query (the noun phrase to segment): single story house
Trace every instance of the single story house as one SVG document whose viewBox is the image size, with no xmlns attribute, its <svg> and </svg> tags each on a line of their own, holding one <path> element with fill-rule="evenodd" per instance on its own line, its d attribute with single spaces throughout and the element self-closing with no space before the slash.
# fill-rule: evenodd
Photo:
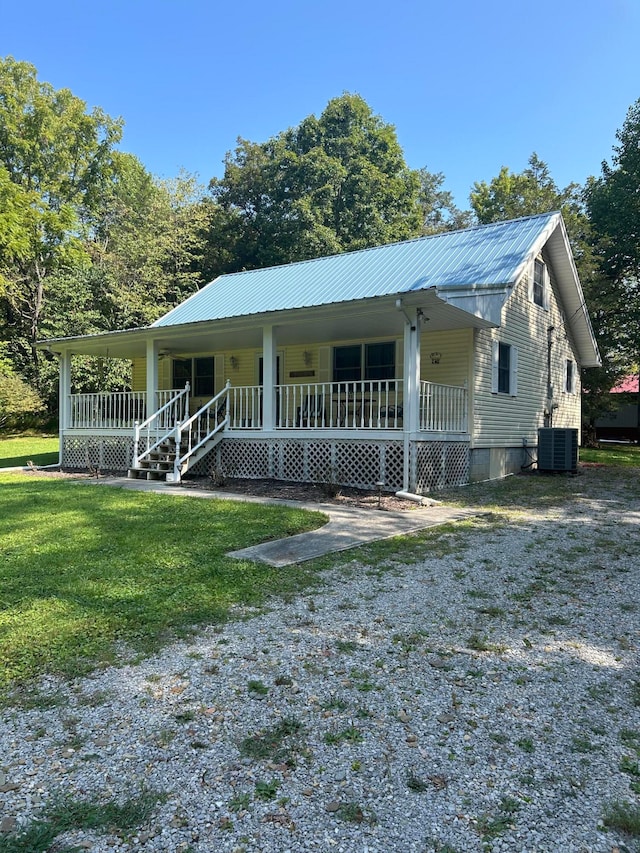
<svg viewBox="0 0 640 853">
<path fill-rule="evenodd" d="M 627 375 L 615 386 L 610 390 L 611 410 L 595 421 L 596 439 L 601 440 L 632 442 L 637 443 L 640 439 L 639 375 Z"/>
<path fill-rule="evenodd" d="M 41 347 L 59 354 L 61 464 L 69 469 L 96 468 L 126 471 L 133 477 L 178 479 L 186 473 L 322 482 L 418 493 L 517 472 L 535 453 L 539 426 L 580 427 L 580 368 L 601 363 L 561 214 L 553 212 L 322 258 L 220 276 L 148 327 L 39 342 Z M 133 368 L 132 390 L 119 393 L 77 394 L 70 385 L 70 365 L 73 354 L 131 359 Z"/>
</svg>

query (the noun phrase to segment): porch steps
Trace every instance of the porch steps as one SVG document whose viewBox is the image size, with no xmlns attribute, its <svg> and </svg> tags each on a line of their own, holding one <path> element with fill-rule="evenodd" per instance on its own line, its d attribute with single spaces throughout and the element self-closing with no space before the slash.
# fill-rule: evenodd
<svg viewBox="0 0 640 853">
<path fill-rule="evenodd" d="M 175 440 L 169 437 L 166 441 L 140 459 L 138 467 L 129 467 L 127 475 L 128 479 L 139 479 L 159 481 L 167 481 L 167 475 L 173 474 L 176 456 Z M 182 467 L 181 474 L 183 475 L 218 444 L 222 438 L 222 434 L 218 433 L 188 457 Z M 182 442 L 180 449 L 180 457 L 184 456 L 188 449 L 188 443 Z M 194 436 L 192 440 L 196 445 L 199 440 Z"/>
</svg>

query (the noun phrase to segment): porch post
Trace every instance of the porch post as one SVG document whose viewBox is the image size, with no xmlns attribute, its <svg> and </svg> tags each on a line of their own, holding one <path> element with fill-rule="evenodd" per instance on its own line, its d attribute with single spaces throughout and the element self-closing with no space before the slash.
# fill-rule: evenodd
<svg viewBox="0 0 640 853">
<path fill-rule="evenodd" d="M 148 417 L 157 410 L 158 370 L 158 340 L 148 339 L 146 345 L 146 417 Z"/>
<path fill-rule="evenodd" d="M 274 430 L 276 425 L 276 400 L 275 387 L 277 383 L 277 339 L 275 326 L 263 326 L 263 405 L 262 428 L 266 430 Z"/>
<path fill-rule="evenodd" d="M 410 455 L 411 437 L 418 432 L 420 420 L 420 315 L 416 309 L 408 309 L 409 318 L 404 327 L 404 399 L 403 403 L 404 413 L 403 423 L 404 431 L 404 456 L 403 487 L 404 491 L 413 491 L 416 486 L 412 475 Z"/>
<path fill-rule="evenodd" d="M 64 443 L 64 434 L 70 425 L 71 364 L 71 356 L 70 352 L 65 350 L 59 354 L 59 465 L 63 465 Z"/>
</svg>

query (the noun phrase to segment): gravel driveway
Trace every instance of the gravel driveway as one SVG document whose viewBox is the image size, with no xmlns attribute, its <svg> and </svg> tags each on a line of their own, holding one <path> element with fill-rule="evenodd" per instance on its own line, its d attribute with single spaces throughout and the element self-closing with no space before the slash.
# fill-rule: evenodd
<svg viewBox="0 0 640 853">
<path fill-rule="evenodd" d="M 100 672 L 71 684 L 48 681 L 42 685 L 53 706 L 3 710 L 0 734 L 0 831 L 25 827 L 56 794 L 121 802 L 146 790 L 164 794 L 149 818 L 134 832 L 76 831 L 60 837 L 55 851 L 74 844 L 93 851 L 343 851 L 347 853 L 471 853 L 484 850 L 601 853 L 636 849 L 638 841 L 602 823 L 612 804 L 639 803 L 640 679 L 637 656 L 639 620 L 640 482 L 635 469 L 618 473 L 592 467 L 574 479 L 531 477 L 460 492 L 456 498 L 499 503 L 492 513 L 405 545 L 403 541 L 338 557 L 318 590 L 260 614 L 238 613 L 238 621 L 170 647 L 157 657 Z"/>
</svg>

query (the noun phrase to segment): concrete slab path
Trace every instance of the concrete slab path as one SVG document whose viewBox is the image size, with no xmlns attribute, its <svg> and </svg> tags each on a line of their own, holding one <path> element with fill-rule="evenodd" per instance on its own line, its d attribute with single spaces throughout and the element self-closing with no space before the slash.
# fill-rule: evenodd
<svg viewBox="0 0 640 853">
<path fill-rule="evenodd" d="M 419 507 L 406 511 L 390 511 L 343 506 L 338 504 L 302 502 L 233 493 L 223 490 L 188 488 L 163 483 L 114 477 L 107 477 L 99 480 L 83 481 L 133 490 L 204 499 L 224 499 L 292 506 L 323 513 L 328 516 L 327 524 L 315 530 L 281 539 L 267 542 L 228 553 L 235 558 L 263 562 L 275 567 L 283 567 L 368 543 L 411 533 L 431 527 L 472 517 L 479 513 L 475 509 L 457 509 L 439 505 Z"/>
</svg>

